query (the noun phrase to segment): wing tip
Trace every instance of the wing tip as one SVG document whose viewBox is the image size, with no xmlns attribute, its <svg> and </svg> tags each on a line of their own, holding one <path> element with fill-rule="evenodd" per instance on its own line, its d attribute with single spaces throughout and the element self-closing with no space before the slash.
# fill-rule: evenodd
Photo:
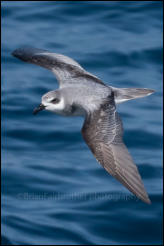
<svg viewBox="0 0 164 246">
<path fill-rule="evenodd" d="M 142 193 L 134 192 L 132 192 L 136 197 L 145 203 L 146 203 L 150 205 L 152 203 L 145 189 L 141 191 L 143 192 Z"/>
<path fill-rule="evenodd" d="M 148 194 L 146 197 L 142 198 L 140 198 L 142 201 L 150 205 L 152 204 L 151 200 L 149 199 Z"/>
<path fill-rule="evenodd" d="M 29 47 L 25 46 L 27 47 L 22 47 L 14 50 L 11 54 L 11 55 L 24 61 L 26 61 L 28 59 L 29 55 L 33 49 L 32 47 Z"/>
<path fill-rule="evenodd" d="M 15 49 L 11 54 L 12 56 L 17 57 L 19 53 L 19 49 Z"/>
<path fill-rule="evenodd" d="M 144 186 L 141 192 L 141 189 L 139 193 L 137 190 L 137 192 L 133 190 L 134 191 L 131 190 L 132 193 L 139 199 L 145 203 L 149 204 L 150 205 L 152 203 L 145 189 L 144 190 Z"/>
<path fill-rule="evenodd" d="M 32 56 L 38 53 L 44 52 L 46 50 L 36 48 L 31 46 L 22 46 L 22 47 L 15 49 L 11 54 L 11 55 L 24 61 L 29 61 L 29 58 L 30 60 Z"/>
</svg>

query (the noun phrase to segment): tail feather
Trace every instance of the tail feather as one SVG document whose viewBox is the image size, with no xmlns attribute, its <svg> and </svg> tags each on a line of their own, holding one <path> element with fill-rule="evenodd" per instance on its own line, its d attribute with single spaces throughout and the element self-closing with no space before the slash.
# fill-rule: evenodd
<svg viewBox="0 0 164 246">
<path fill-rule="evenodd" d="M 145 88 L 118 88 L 112 87 L 113 92 L 114 90 L 115 103 L 117 104 L 130 100 L 140 98 L 151 95 L 151 94 L 155 92 L 154 90 Z"/>
</svg>

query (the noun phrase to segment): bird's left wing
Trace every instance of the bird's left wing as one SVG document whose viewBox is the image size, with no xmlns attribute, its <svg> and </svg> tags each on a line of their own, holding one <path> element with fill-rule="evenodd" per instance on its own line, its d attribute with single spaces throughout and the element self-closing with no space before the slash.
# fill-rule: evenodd
<svg viewBox="0 0 164 246">
<path fill-rule="evenodd" d="M 26 62 L 38 65 L 47 69 L 51 70 L 55 75 L 59 83 L 60 87 L 62 87 L 69 86 L 70 84 L 79 83 L 90 82 L 98 83 L 102 85 L 105 85 L 101 80 L 92 74 L 83 69 L 80 65 L 80 64 L 71 58 L 60 54 L 54 53 L 44 50 L 31 47 L 25 47 L 14 50 L 12 53 L 12 55 Z"/>
<path fill-rule="evenodd" d="M 87 116 L 84 123 L 82 130 L 82 134 L 87 144 L 90 148 L 97 160 L 106 170 L 109 173 L 119 181 L 127 188 L 139 198 L 143 201 L 147 203 L 151 203 L 143 184 L 139 173 L 137 168 L 132 159 L 122 139 L 123 131 L 122 123 L 120 118 L 117 112 L 115 107 L 114 98 L 111 97 L 104 102 L 98 109 Z"/>
</svg>

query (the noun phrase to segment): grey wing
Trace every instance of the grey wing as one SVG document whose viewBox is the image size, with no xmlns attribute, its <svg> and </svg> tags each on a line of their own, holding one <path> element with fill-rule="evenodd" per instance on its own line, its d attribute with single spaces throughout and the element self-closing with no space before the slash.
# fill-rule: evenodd
<svg viewBox="0 0 164 246">
<path fill-rule="evenodd" d="M 122 123 L 120 118 L 117 112 L 114 104 L 114 100 L 110 100 L 101 105 L 99 109 L 87 116 L 84 124 L 82 130 L 82 134 L 87 144 L 90 148 L 98 162 L 105 168 L 108 173 L 109 173 L 124 185 L 128 189 L 138 197 L 138 198 L 147 203 L 150 204 L 151 202 L 146 192 L 138 170 L 131 157 L 122 139 L 123 131 Z"/>
<path fill-rule="evenodd" d="M 68 86 L 68 84 L 77 83 L 77 81 L 80 82 L 90 82 L 90 81 L 104 85 L 105 85 L 100 79 L 86 71 L 75 61 L 69 57 L 60 54 L 49 52 L 45 50 L 35 48 L 31 47 L 23 47 L 25 48 L 20 48 L 13 51 L 12 55 L 26 62 L 38 65 L 47 69 L 51 70 L 55 75 L 59 83 L 60 87 Z"/>
</svg>

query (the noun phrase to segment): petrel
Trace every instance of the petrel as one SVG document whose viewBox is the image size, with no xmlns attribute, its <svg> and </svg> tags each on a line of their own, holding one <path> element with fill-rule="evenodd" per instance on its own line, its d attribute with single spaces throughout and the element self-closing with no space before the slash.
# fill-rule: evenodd
<svg viewBox="0 0 164 246">
<path fill-rule="evenodd" d="M 22 60 L 22 61 L 35 64 L 50 70 L 54 73 L 59 83 L 59 89 L 47 93 L 42 96 L 41 104 L 36 108 L 35 108 L 33 113 L 36 114 L 43 109 L 65 116 L 84 116 L 85 120 L 81 132 L 84 139 L 98 162 L 104 167 L 107 172 L 119 181 L 130 191 L 143 201 L 150 204 L 151 202 L 146 191 L 137 167 L 134 163 L 130 154 L 123 141 L 123 127 L 122 122 L 116 108 L 117 104 L 130 100 L 147 96 L 152 94 L 155 90 L 144 88 L 118 88 L 106 85 L 104 82 L 94 75 L 83 69 L 80 64 L 65 55 L 54 53 L 44 50 L 31 47 L 24 47 L 15 50 L 12 55 Z"/>
</svg>

